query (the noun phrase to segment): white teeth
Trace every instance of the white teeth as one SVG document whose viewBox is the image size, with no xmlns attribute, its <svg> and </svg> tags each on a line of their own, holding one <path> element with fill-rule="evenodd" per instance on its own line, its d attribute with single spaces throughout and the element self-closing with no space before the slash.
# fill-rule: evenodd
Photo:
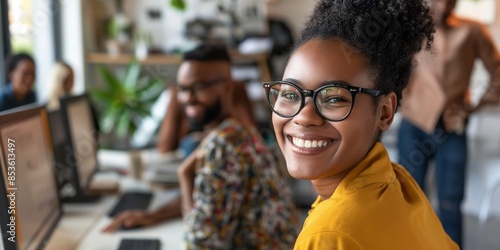
<svg viewBox="0 0 500 250">
<path fill-rule="evenodd" d="M 293 143 L 300 147 L 304 147 L 304 140 L 300 139 L 296 139 L 296 141 L 297 142 Z"/>
<path fill-rule="evenodd" d="M 324 147 L 328 145 L 328 141 L 324 140 L 305 140 L 300 138 L 292 137 L 292 143 L 298 147 L 307 148 L 315 148 Z"/>
</svg>

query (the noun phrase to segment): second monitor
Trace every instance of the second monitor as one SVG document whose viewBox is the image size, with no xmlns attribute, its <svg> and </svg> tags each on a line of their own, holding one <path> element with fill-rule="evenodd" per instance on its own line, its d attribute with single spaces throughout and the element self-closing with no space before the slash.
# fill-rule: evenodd
<svg viewBox="0 0 500 250">
<path fill-rule="evenodd" d="M 91 107 L 91 103 L 88 94 L 66 97 L 60 99 L 60 110 L 51 111 L 49 114 L 49 119 L 54 149 L 57 173 L 61 189 L 60 191 L 63 201 L 71 201 L 82 202 L 95 200 L 97 196 L 88 195 L 87 191 L 91 182 L 93 174 L 98 170 L 97 151 L 98 146 L 96 120 Z"/>
</svg>

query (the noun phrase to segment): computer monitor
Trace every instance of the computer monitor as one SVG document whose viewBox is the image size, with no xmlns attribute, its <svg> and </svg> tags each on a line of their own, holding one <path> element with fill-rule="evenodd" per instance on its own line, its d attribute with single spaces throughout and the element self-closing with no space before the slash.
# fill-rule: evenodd
<svg viewBox="0 0 500 250">
<path fill-rule="evenodd" d="M 76 168 L 76 164 L 72 147 L 69 139 L 65 121 L 64 121 L 61 110 L 48 111 L 48 116 L 51 138 L 53 149 L 56 174 L 60 189 L 60 196 L 63 202 L 74 197 L 79 196 L 83 193 L 78 182 L 78 176 Z"/>
<path fill-rule="evenodd" d="M 54 169 L 53 155 L 46 110 L 43 106 L 35 105 L 30 105 L 0 113 L 0 161 L 1 165 L 0 178 L 0 226 L 3 244 L 3 248 L 7 250 L 31 250 L 42 249 L 49 238 L 62 215 L 62 211 Z"/>
<path fill-rule="evenodd" d="M 73 187 L 76 193 L 73 195 L 80 196 L 84 196 L 88 188 L 94 173 L 98 170 L 97 151 L 98 146 L 97 137 L 97 129 L 95 125 L 95 119 L 92 112 L 90 99 L 87 94 L 60 98 L 60 110 L 50 112 L 49 117 L 51 126 L 52 138 L 54 142 L 55 149 L 56 167 L 58 171 L 60 179 Z M 65 190 L 64 184 L 61 190 L 64 198 Z"/>
</svg>

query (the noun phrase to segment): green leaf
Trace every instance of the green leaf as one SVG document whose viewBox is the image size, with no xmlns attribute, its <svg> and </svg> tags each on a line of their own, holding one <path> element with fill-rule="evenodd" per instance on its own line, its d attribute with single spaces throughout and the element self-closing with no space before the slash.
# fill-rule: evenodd
<svg viewBox="0 0 500 250">
<path fill-rule="evenodd" d="M 115 125 L 118 119 L 118 114 L 117 116 L 116 110 L 109 108 L 111 109 L 107 109 L 104 114 L 101 123 L 101 127 L 104 133 L 108 133 L 111 132 Z"/>
<path fill-rule="evenodd" d="M 137 61 L 135 59 L 128 65 L 124 82 L 126 89 L 133 89 L 136 84 L 138 83 L 141 69 L 141 67 Z"/>
<path fill-rule="evenodd" d="M 136 89 L 136 93 L 140 94 L 139 95 L 146 91 L 150 91 L 151 89 L 159 87 L 164 88 L 163 80 L 159 78 L 155 78 L 148 81 L 143 84 L 139 85 Z"/>
<path fill-rule="evenodd" d="M 116 76 L 109 71 L 106 67 L 101 67 L 100 70 L 101 74 L 103 77 L 106 84 L 110 89 L 112 91 L 117 91 L 118 93 L 123 92 L 123 87 L 122 85 Z"/>
<path fill-rule="evenodd" d="M 116 39 L 118 35 L 119 31 L 119 26 L 115 19 L 116 18 L 112 18 L 112 19 L 108 21 L 107 26 L 108 38 L 112 39 Z"/>
<path fill-rule="evenodd" d="M 142 116 L 147 117 L 151 116 L 151 114 L 150 109 L 142 105 L 138 105 L 136 108 L 136 111 L 139 116 Z"/>
<path fill-rule="evenodd" d="M 184 11 L 186 9 L 186 5 L 184 1 L 185 0 L 170 0 L 170 4 L 173 8 L 178 10 L 180 11 Z"/>
<path fill-rule="evenodd" d="M 141 103 L 147 103 L 152 105 L 159 97 L 162 93 L 162 91 L 157 91 L 156 93 L 149 95 L 143 95 L 140 99 Z"/>
<path fill-rule="evenodd" d="M 125 137 L 128 135 L 132 135 L 131 131 L 129 131 L 130 123 L 132 123 L 131 117 L 130 116 L 130 112 L 127 110 L 125 110 L 120 116 L 116 128 L 116 132 L 119 137 Z"/>
<path fill-rule="evenodd" d="M 115 95 L 111 92 L 99 89 L 94 88 L 90 90 L 90 92 L 91 96 L 95 99 L 102 101 L 106 103 L 110 103 L 115 99 Z"/>
</svg>

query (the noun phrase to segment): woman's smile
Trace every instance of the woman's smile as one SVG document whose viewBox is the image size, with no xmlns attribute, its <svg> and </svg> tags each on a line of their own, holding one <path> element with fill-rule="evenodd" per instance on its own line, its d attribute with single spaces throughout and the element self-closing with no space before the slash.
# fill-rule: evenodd
<svg viewBox="0 0 500 250">
<path fill-rule="evenodd" d="M 303 155 L 312 155 L 321 153 L 329 148 L 335 141 L 334 139 L 317 136 L 308 136 L 286 135 L 287 140 L 291 146 L 291 150 L 295 153 Z"/>
</svg>

